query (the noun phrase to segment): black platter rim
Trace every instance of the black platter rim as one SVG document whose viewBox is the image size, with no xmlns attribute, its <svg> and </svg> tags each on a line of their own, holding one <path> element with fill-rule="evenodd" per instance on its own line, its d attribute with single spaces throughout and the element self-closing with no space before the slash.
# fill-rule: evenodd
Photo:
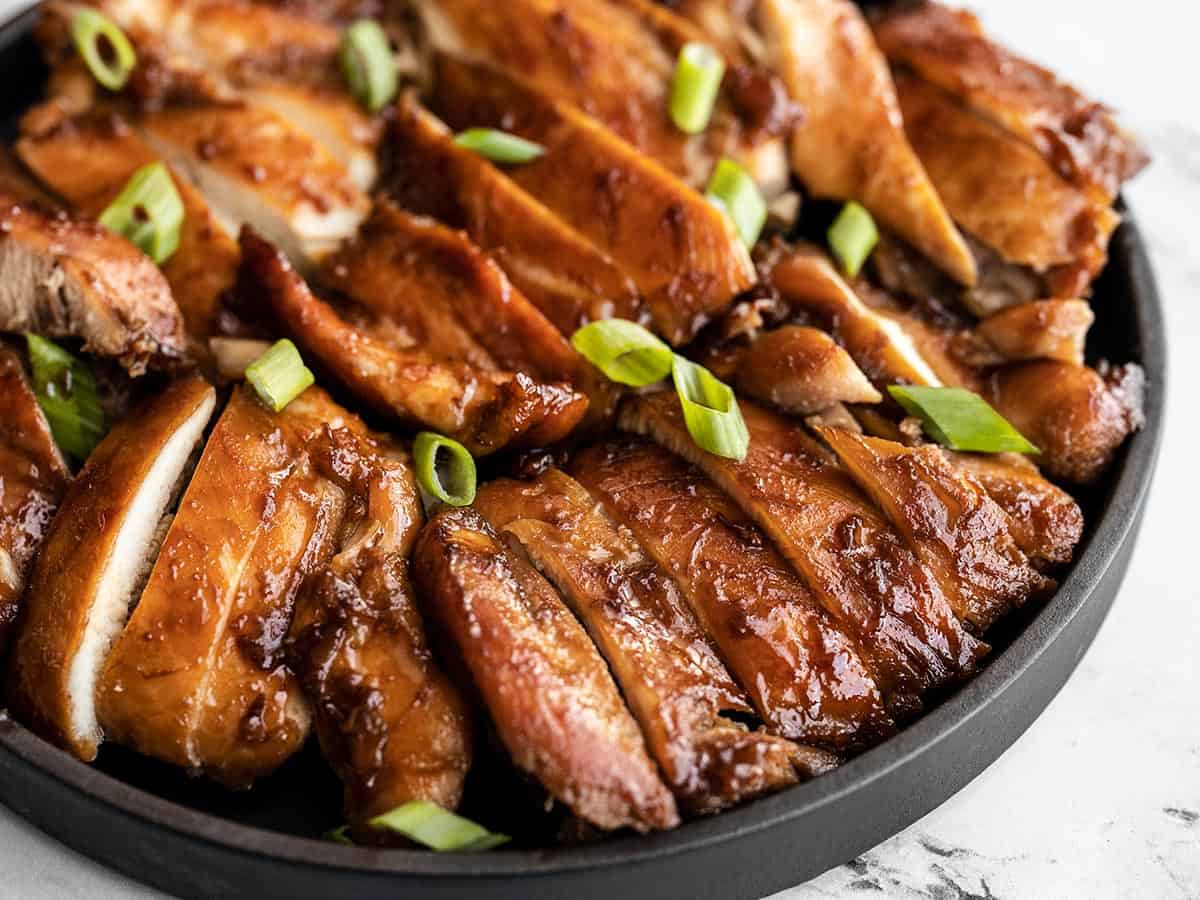
<svg viewBox="0 0 1200 900">
<path fill-rule="evenodd" d="M 403 887 L 438 897 L 563 897 L 611 897 L 616 890 L 634 896 L 752 898 L 793 885 L 850 860 L 940 805 L 986 768 L 1025 731 L 1064 684 L 1095 635 L 1118 591 L 1141 521 L 1162 437 L 1167 365 L 1163 311 L 1143 239 L 1128 209 L 1110 247 L 1108 290 L 1130 304 L 1120 349 L 1145 368 L 1148 384 L 1145 427 L 1122 449 L 1084 546 L 1055 595 L 977 677 L 892 738 L 823 777 L 736 809 L 659 834 L 612 838 L 593 845 L 477 854 L 449 854 L 350 847 L 241 824 L 171 802 L 125 783 L 56 749 L 0 712 L 0 801 L 70 846 L 133 877 L 186 896 L 325 897 L 352 890 L 357 898 L 390 897 Z M 0 68 L 10 75 L 29 71 L 34 10 L 28 10 L 0 27 Z M 0 104 L 0 119 L 19 113 L 28 90 Z"/>
</svg>

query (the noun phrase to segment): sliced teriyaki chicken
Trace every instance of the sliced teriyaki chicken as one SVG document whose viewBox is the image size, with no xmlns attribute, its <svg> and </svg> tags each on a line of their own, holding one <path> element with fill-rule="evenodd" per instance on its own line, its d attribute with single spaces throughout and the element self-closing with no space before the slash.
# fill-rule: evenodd
<svg viewBox="0 0 1200 900">
<path fill-rule="evenodd" d="M 696 616 L 772 733 L 841 751 L 868 746 L 894 729 L 873 676 L 857 645 L 825 610 L 760 531 L 731 500 L 697 470 L 652 443 L 613 441 L 588 449 L 572 460 L 571 472 L 673 577 Z"/>
<path fill-rule="evenodd" d="M 1050 72 L 992 41 L 984 32 L 978 19 L 972 13 L 933 2 L 905 6 L 897 5 L 874 20 L 875 37 L 891 62 L 910 68 L 1015 135 L 1033 145 L 1062 176 L 1110 203 L 1121 185 L 1147 165 L 1150 158 L 1131 135 L 1119 126 L 1109 109 L 1085 96 Z"/>
<path fill-rule="evenodd" d="M 561 439 L 579 423 L 588 408 L 588 399 L 565 384 L 539 382 L 523 373 L 490 371 L 462 363 L 440 360 L 424 349 L 404 349 L 342 320 L 332 307 L 315 297 L 284 255 L 247 227 L 239 237 L 244 261 L 237 289 L 244 302 L 263 302 L 309 354 L 373 410 L 409 424 L 423 425 L 461 441 L 475 454 L 489 453 L 506 446 L 540 446 Z"/>
<path fill-rule="evenodd" d="M 143 753 L 235 786 L 246 786 L 274 769 L 301 746 L 309 731 L 311 714 L 298 681 L 283 661 L 282 643 L 303 577 L 320 565 L 344 497 L 314 470 L 304 450 L 302 413 L 292 404 L 280 414 L 270 412 L 247 387 L 236 388 L 215 426 L 171 524 L 142 596 L 105 664 L 97 696 L 98 715 L 108 738 Z"/>
<path fill-rule="evenodd" d="M 354 239 L 329 259 L 323 269 L 323 282 L 350 298 L 374 322 L 364 323 L 371 331 L 385 326 L 398 346 L 429 349 L 441 357 L 485 368 L 527 372 L 540 379 L 570 383 L 588 395 L 594 418 L 611 413 L 617 396 L 613 385 L 584 360 L 552 323 L 513 286 L 501 268 L 463 235 L 433 220 L 412 215 L 382 200 Z"/>
<path fill-rule="evenodd" d="M 55 442 L 26 375 L 19 355 L 10 347 L 0 342 L 0 659 L 4 656 L 20 609 L 27 577 L 70 479 L 70 471 Z"/>
<path fill-rule="evenodd" d="M 858 639 L 893 715 L 903 716 L 919 708 L 921 693 L 970 675 L 987 648 L 962 629 L 935 578 L 849 477 L 800 426 L 743 400 L 741 408 L 750 436 L 748 455 L 741 463 L 706 453 L 689 437 L 675 393 L 660 393 L 628 399 L 619 413 L 623 429 L 645 435 L 699 467 L 758 524 L 805 580 L 820 602 L 850 634 Z"/>
<path fill-rule="evenodd" d="M 671 84 L 679 51 L 688 41 L 705 41 L 702 31 L 667 8 L 645 0 L 517 0 L 500 5 L 484 0 L 423 0 L 419 5 L 433 44 L 444 52 L 478 58 L 521 78 L 546 95 L 581 110 L 694 187 L 702 188 L 718 158 L 728 156 L 743 164 L 770 197 L 787 187 L 787 163 L 781 137 L 795 118 L 782 85 L 772 91 L 772 76 L 743 64 L 733 68 L 718 97 L 709 126 L 697 136 L 682 132 L 668 115 Z M 767 97 L 767 109 L 749 110 L 745 95 L 753 91 Z"/>
<path fill-rule="evenodd" d="M 513 282 L 566 336 L 593 320 L 616 317 L 645 322 L 647 318 L 635 285 L 604 252 L 482 157 L 455 144 L 448 128 L 407 94 L 398 104 L 386 149 L 388 160 L 385 188 L 400 204 L 416 214 L 428 215 L 465 232 L 476 245 L 493 256 Z"/>
<path fill-rule="evenodd" d="M 673 582 L 573 479 L 553 468 L 530 484 L 502 479 L 481 488 L 474 505 L 496 530 L 515 536 L 532 561 L 557 588 L 588 631 L 611 668 L 665 778 L 682 808 L 693 814 L 713 812 L 828 769 L 837 761 L 820 752 L 762 732 L 750 732 L 722 713 L 750 713 L 751 706 L 722 663 L 717 652 Z"/>
<path fill-rule="evenodd" d="M 183 321 L 165 278 L 153 262 L 132 244 L 90 220 L 72 218 L 0 195 L 0 331 L 34 333 L 53 338 L 72 337 L 82 339 L 84 351 L 118 360 L 134 377 L 149 368 L 172 368 L 182 360 L 185 349 Z"/>
<path fill-rule="evenodd" d="M 98 218 L 139 168 L 159 158 L 126 120 L 112 110 L 100 110 L 71 117 L 56 112 L 54 103 L 33 109 L 24 119 L 23 135 L 16 145 L 21 159 L 51 190 L 85 215 Z M 182 315 L 188 336 L 202 343 L 212 332 L 220 295 L 233 285 L 239 256 L 235 239 L 221 224 L 200 194 L 185 180 L 175 176 L 174 180 L 185 210 L 178 248 L 161 268 Z"/>
<path fill-rule="evenodd" d="M 413 563 L 428 615 L 437 621 L 466 666 L 515 765 L 537 779 L 555 799 L 587 822 L 606 830 L 629 827 L 642 832 L 673 827 L 679 820 L 675 801 L 647 754 L 642 735 L 624 703 L 602 658 L 567 606 L 518 549 L 506 544 L 476 511 L 446 508 L 433 517 L 419 537 Z"/>
<path fill-rule="evenodd" d="M 33 570 L 26 593 L 24 615 L 11 659 L 10 698 L 14 709 L 40 732 L 84 760 L 94 760 L 103 735 L 97 716 L 97 693 L 101 672 L 160 547 L 164 520 L 181 488 L 190 459 L 200 443 L 215 404 L 214 389 L 196 377 L 174 383 L 116 425 L 93 452 L 63 498 Z"/>
<path fill-rule="evenodd" d="M 896 72 L 895 82 L 907 134 L 952 217 L 969 233 L 999 253 L 1008 262 L 1027 267 L 1044 278 L 1048 297 L 1076 298 L 1083 295 L 1107 260 L 1107 243 L 1120 218 L 1111 208 L 1064 180 L 1038 152 L 996 124 L 973 113 L 941 89 L 906 72 Z"/>
<path fill-rule="evenodd" d="M 893 524 L 935 576 L 955 614 L 975 633 L 982 634 L 1000 617 L 1031 599 L 1048 596 L 1056 585 L 1034 569 L 1009 532 L 1008 517 L 976 481 L 953 467 L 936 446 L 912 447 L 835 428 L 817 428 L 819 435 L 833 448 L 844 467 Z"/>
<path fill-rule="evenodd" d="M 694 190 L 589 117 L 486 65 L 458 60 L 436 55 L 435 109 L 452 128 L 490 127 L 503 129 L 545 146 L 545 154 L 508 172 L 516 182 L 607 252 L 634 281 L 648 305 L 655 330 L 673 344 L 686 343 L 711 319 L 728 308 L 733 298 L 754 283 L 754 269 L 730 220 Z"/>
<path fill-rule="evenodd" d="M 1017 361 L 1048 359 L 1083 366 L 1086 335 L 1095 318 L 1090 306 L 1085 300 L 1038 300 L 1009 307 L 988 316 L 968 332 L 956 337 L 955 353 L 971 365 L 984 366 Z"/>
<path fill-rule="evenodd" d="M 780 72 L 793 98 L 805 108 L 805 119 L 793 132 L 791 147 L 792 168 L 809 190 L 817 196 L 861 202 L 877 220 L 922 251 L 936 265 L 961 284 L 974 285 L 977 275 L 974 259 L 937 192 L 907 137 L 888 67 L 862 14 L 850 0 L 759 0 L 757 11 L 775 69 Z"/>
<path fill-rule="evenodd" d="M 315 423 L 329 423 L 308 444 L 316 468 L 347 495 L 348 507 L 337 533 L 336 553 L 308 579 L 298 599 L 288 641 L 289 656 L 313 706 L 317 732 L 323 752 L 343 780 L 346 818 L 354 827 L 409 801 L 426 800 L 452 810 L 458 804 L 472 757 L 472 714 L 463 698 L 432 658 L 410 583 L 409 556 L 423 520 L 417 485 L 407 456 L 375 443 L 359 429 L 337 422 L 337 409 L 322 401 L 309 412 Z"/>
</svg>

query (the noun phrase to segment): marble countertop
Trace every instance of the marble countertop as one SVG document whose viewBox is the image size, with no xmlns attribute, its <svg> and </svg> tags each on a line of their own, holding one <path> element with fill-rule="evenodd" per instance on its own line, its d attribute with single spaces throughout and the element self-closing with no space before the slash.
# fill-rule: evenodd
<svg viewBox="0 0 1200 900">
<path fill-rule="evenodd" d="M 967 0 L 996 35 L 1110 103 L 1150 147 L 1156 162 L 1126 192 L 1148 239 L 1166 307 L 1171 358 L 1166 437 L 1148 512 L 1127 580 L 1106 624 L 1069 683 L 1030 730 L 970 786 L 909 829 L 860 857 L 774 900 L 868 897 L 986 900 L 1077 897 L 1194 900 L 1200 897 L 1200 558 L 1194 509 L 1200 508 L 1200 485 L 1195 460 L 1200 441 L 1200 248 L 1200 107 L 1193 92 L 1200 83 L 1200 6 L 1188 0 L 1141 0 L 1137 3 L 1088 0 Z M 43 835 L 0 806 L 0 896 L 28 898 L 150 898 L 163 896 L 108 871 Z M 0 18 L 23 4 L 23 0 L 0 0 Z"/>
</svg>

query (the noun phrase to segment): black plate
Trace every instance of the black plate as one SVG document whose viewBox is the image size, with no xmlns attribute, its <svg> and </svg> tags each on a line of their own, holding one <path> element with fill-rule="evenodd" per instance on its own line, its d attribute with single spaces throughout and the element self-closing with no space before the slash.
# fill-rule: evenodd
<svg viewBox="0 0 1200 900">
<path fill-rule="evenodd" d="M 1090 524 L 1075 562 L 1052 601 L 988 634 L 997 651 L 983 672 L 897 736 L 823 777 L 721 815 L 652 836 L 614 838 L 586 847 L 506 850 L 487 854 L 447 854 L 345 847 L 314 839 L 338 820 L 338 787 L 318 755 L 308 750 L 248 794 L 232 794 L 117 748 L 105 747 L 96 766 L 83 765 L 0 714 L 0 801 L 79 851 L 136 878 L 185 897 L 251 897 L 255 900 L 349 897 L 361 900 L 419 895 L 440 898 L 590 898 L 637 897 L 738 900 L 758 897 L 794 885 L 855 857 L 937 807 L 987 767 L 1032 723 L 1070 676 L 1110 608 L 1128 566 L 1155 464 L 1162 426 L 1166 361 L 1161 307 L 1140 234 L 1129 214 L 1112 241 L 1111 260 L 1092 301 L 1098 318 L 1089 338 L 1089 356 L 1141 362 L 1149 378 L 1146 427 L 1125 446 L 1104 482 L 1081 499 Z M 0 119 L 8 124 L 41 93 L 45 74 L 29 35 L 34 16 L 27 12 L 0 30 L 0 82 L 6 85 Z M 477 799 L 471 813 L 492 825 L 510 799 L 486 796 L 496 777 L 470 790 Z"/>
</svg>

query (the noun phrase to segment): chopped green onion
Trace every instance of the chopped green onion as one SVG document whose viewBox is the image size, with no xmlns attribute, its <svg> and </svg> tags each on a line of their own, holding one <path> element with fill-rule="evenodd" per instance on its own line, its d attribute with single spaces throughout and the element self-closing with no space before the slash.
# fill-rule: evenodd
<svg viewBox="0 0 1200 900">
<path fill-rule="evenodd" d="M 543 146 L 503 131 L 487 128 L 470 128 L 456 135 L 454 142 L 459 146 L 474 152 L 494 162 L 505 164 L 520 164 L 527 163 L 541 156 L 546 152 Z"/>
<path fill-rule="evenodd" d="M 323 839 L 339 844 L 353 846 L 354 842 L 349 835 L 349 825 L 343 825 L 335 829 L 328 831 L 323 835 Z"/>
<path fill-rule="evenodd" d="M 670 374 L 674 355 L 670 347 L 642 326 L 634 322 L 621 319 L 608 319 L 590 323 L 577 330 L 571 337 L 571 343 L 586 359 L 602 371 L 610 380 L 634 387 L 641 387 L 661 380 Z"/>
<path fill-rule="evenodd" d="M 104 210 L 99 219 L 101 225 L 127 238 L 158 264 L 164 263 L 178 248 L 185 212 L 183 203 L 169 171 L 161 161 L 145 165 L 136 171 L 116 199 Z"/>
<path fill-rule="evenodd" d="M 749 444 L 749 434 L 733 391 L 730 387 L 718 379 L 707 369 L 681 356 L 675 356 L 673 366 L 674 385 L 679 396 L 688 431 L 698 446 L 710 453 L 739 461 L 745 458 Z"/>
<path fill-rule="evenodd" d="M 830 247 L 845 272 L 852 277 L 856 277 L 878 241 L 879 234 L 871 214 L 857 202 L 847 202 L 827 232 L 827 236 Z"/>
<path fill-rule="evenodd" d="M 689 134 L 696 134 L 705 130 L 709 124 L 725 69 L 725 63 L 721 55 L 708 45 L 698 42 L 688 42 L 680 50 L 672 82 L 669 104 L 669 110 L 672 121 L 682 131 Z"/>
<path fill-rule="evenodd" d="M 437 851 L 483 851 L 506 843 L 510 840 L 509 836 L 491 832 L 470 820 L 452 813 L 433 803 L 426 801 L 412 801 L 370 820 L 371 827 L 395 832 Z"/>
<path fill-rule="evenodd" d="M 416 436 L 413 449 L 417 479 L 423 489 L 432 496 L 452 506 L 466 506 L 474 501 L 476 490 L 476 468 L 474 460 L 470 453 L 461 443 L 442 435 L 424 430 Z"/>
<path fill-rule="evenodd" d="M 70 28 L 73 43 L 96 81 L 109 90 L 117 91 L 125 86 L 137 62 L 135 50 L 122 30 L 110 19 L 93 8 L 81 8 L 76 10 L 72 18 Z"/>
<path fill-rule="evenodd" d="M 313 373 L 305 366 L 298 350 L 290 340 L 281 339 L 245 369 L 246 380 L 253 386 L 263 402 L 278 413 L 315 382 Z"/>
<path fill-rule="evenodd" d="M 925 430 L 936 442 L 955 450 L 993 453 L 1014 452 L 1035 454 L 1041 452 L 981 397 L 974 393 L 961 388 L 892 385 L 888 387 L 889 394 L 909 413 L 921 419 Z"/>
<path fill-rule="evenodd" d="M 33 378 L 35 396 L 49 424 L 56 443 L 67 454 L 79 461 L 85 461 L 107 431 L 104 413 L 99 401 L 95 378 L 86 364 L 52 342 L 34 334 L 27 334 L 26 338 Z"/>
<path fill-rule="evenodd" d="M 768 212 L 766 203 L 754 180 L 744 168 L 731 160 L 724 158 L 717 163 L 706 188 L 706 197 L 732 220 L 742 241 L 750 248 L 755 244 L 765 223 Z"/>
<path fill-rule="evenodd" d="M 371 113 L 380 112 L 395 96 L 398 89 L 398 74 L 395 57 L 385 31 L 377 21 L 370 19 L 362 19 L 351 25 L 343 34 L 340 47 L 340 60 L 346 82 L 356 99 Z"/>
</svg>

